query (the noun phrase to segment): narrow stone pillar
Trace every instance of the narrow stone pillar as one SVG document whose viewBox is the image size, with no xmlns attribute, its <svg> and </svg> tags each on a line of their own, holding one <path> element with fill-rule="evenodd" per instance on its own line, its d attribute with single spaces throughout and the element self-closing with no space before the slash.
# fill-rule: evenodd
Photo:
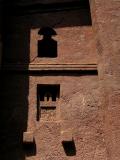
<svg viewBox="0 0 120 160">
<path fill-rule="evenodd" d="M 1 37 L 1 33 L 0 36 L 0 67 L 1 69 L 2 57 L 2 44 Z"/>
<path fill-rule="evenodd" d="M 0 5 L 0 68 L 1 70 L 1 66 L 2 56 L 2 7 Z"/>
<path fill-rule="evenodd" d="M 95 33 L 96 39 L 96 43 L 98 52 L 99 60 L 98 71 L 99 77 L 102 97 L 101 101 L 102 105 L 102 109 L 104 118 L 104 122 L 105 140 L 107 148 L 108 154 L 108 159 L 111 160 L 119 160 L 120 158 L 120 1 L 118 0 L 90 0 L 91 11 L 92 15 L 93 27 Z"/>
</svg>

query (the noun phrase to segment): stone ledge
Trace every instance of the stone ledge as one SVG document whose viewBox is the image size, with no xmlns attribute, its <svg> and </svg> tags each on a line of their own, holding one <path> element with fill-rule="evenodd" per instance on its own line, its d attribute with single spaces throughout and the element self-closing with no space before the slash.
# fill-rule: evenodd
<svg viewBox="0 0 120 160">
<path fill-rule="evenodd" d="M 29 64 L 31 65 L 25 64 L 6 64 L 8 65 L 4 65 L 2 66 L 2 70 L 9 71 L 49 71 L 49 70 L 53 71 L 57 71 L 61 70 L 65 71 L 69 70 L 67 71 L 72 70 L 83 70 L 81 71 L 85 70 L 88 71 L 86 70 L 90 71 L 88 70 L 97 70 L 97 64 L 46 64 L 48 65 L 44 64 Z"/>
</svg>

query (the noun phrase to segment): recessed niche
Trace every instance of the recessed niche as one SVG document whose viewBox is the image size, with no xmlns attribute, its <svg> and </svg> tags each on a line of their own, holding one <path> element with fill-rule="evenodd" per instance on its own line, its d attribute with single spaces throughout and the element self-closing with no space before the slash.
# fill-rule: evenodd
<svg viewBox="0 0 120 160">
<path fill-rule="evenodd" d="M 41 117 L 41 119 L 46 121 L 49 120 L 55 120 L 56 116 L 56 110 L 57 104 L 60 94 L 60 85 L 56 84 L 39 84 L 37 87 L 37 119 L 38 121 Z"/>
</svg>

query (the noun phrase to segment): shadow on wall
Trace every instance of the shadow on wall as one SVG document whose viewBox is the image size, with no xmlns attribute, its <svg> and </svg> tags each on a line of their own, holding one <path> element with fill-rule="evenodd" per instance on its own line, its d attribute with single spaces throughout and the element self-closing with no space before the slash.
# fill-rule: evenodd
<svg viewBox="0 0 120 160">
<path fill-rule="evenodd" d="M 1 100 L 0 107 L 1 105 L 0 118 L 0 159 L 3 160 L 9 160 L 7 159 L 16 160 L 25 160 L 26 154 L 29 155 L 35 154 L 35 147 L 28 153 L 23 146 L 23 132 L 27 131 L 28 115 L 28 105 L 29 83 L 29 74 L 19 73 L 12 71 L 14 72 L 3 72 L 1 76 L 1 87 L 0 96 Z M 21 21 L 18 25 L 16 22 L 16 17 L 12 16 L 11 16 L 6 7 L 8 0 L 5 0 L 5 5 L 3 9 L 3 25 L 2 29 L 3 45 L 3 50 L 2 65 L 6 63 L 13 62 L 11 63 L 17 62 L 15 63 L 23 62 L 28 63 L 29 61 L 30 35 L 30 28 L 28 27 L 26 28 L 23 24 L 22 26 Z M 9 5 L 12 5 L 12 2 L 9 1 Z M 28 65 L 26 65 L 26 70 L 28 67 Z"/>
<path fill-rule="evenodd" d="M 63 147 L 65 152 L 67 156 L 75 156 L 76 154 L 76 147 L 74 141 L 69 141 L 67 142 L 62 142 Z"/>
<path fill-rule="evenodd" d="M 10 159 L 13 160 L 17 160 L 22 159 L 20 160 L 25 160 L 25 157 L 26 153 L 23 147 L 23 132 L 25 132 L 27 128 L 28 114 L 28 102 L 29 84 L 29 80 L 28 75 L 12 73 L 4 73 L 2 76 L 2 83 L 1 81 L 2 87 L 2 92 L 1 90 L 2 96 L 1 100 L 2 98 L 0 117 L 1 128 L 0 133 L 1 134 L 0 141 L 0 159 L 2 160 L 6 160 Z"/>
<path fill-rule="evenodd" d="M 36 144 L 35 140 L 31 143 L 24 143 L 23 146 L 24 151 L 27 157 L 35 156 L 36 154 Z"/>
</svg>

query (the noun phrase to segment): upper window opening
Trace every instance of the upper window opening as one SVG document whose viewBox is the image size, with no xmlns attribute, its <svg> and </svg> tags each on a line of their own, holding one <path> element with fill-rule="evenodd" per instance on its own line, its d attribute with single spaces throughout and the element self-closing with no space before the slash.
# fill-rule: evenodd
<svg viewBox="0 0 120 160">
<path fill-rule="evenodd" d="M 56 32 L 53 28 L 49 27 L 44 27 L 40 29 L 38 33 L 38 34 L 43 36 L 43 39 L 38 41 L 38 57 L 44 57 L 53 58 L 57 57 L 57 41 L 52 38 L 52 36 L 58 35 L 57 34 Z"/>
</svg>

